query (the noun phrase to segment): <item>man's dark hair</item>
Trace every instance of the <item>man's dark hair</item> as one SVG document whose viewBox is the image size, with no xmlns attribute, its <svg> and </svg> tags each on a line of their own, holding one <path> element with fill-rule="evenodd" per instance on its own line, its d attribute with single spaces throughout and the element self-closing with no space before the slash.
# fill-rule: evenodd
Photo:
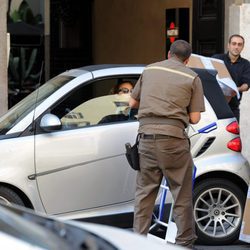
<svg viewBox="0 0 250 250">
<path fill-rule="evenodd" d="M 234 34 L 229 37 L 229 42 L 230 44 L 233 37 L 238 37 L 242 39 L 243 41 L 243 45 L 245 42 L 245 41 L 244 37 L 238 34 Z"/>
<path fill-rule="evenodd" d="M 183 40 L 176 40 L 170 47 L 170 54 L 171 56 L 175 56 L 180 59 L 180 60 L 184 62 L 185 60 L 189 58 L 192 52 L 192 50 L 191 46 L 187 41 Z"/>
</svg>

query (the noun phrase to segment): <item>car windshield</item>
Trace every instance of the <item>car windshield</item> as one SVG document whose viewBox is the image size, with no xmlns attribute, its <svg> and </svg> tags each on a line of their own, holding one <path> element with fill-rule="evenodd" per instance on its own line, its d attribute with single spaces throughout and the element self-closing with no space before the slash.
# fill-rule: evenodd
<svg viewBox="0 0 250 250">
<path fill-rule="evenodd" d="M 20 244 L 33 245 L 29 249 L 58 249 L 63 250 L 76 249 L 74 250 L 92 249 L 101 250 L 99 249 L 112 250 L 119 250 L 113 244 L 97 234 L 93 233 L 87 229 L 82 228 L 80 223 L 75 226 L 68 223 L 43 216 L 33 213 L 32 211 L 14 204 L 10 205 L 2 204 L 0 201 L 0 239 L 8 240 L 12 239 L 13 248 L 11 244 L 8 249 L 14 249 L 15 245 L 17 250 Z"/>
<path fill-rule="evenodd" d="M 1 117 L 0 118 L 0 135 L 6 134 L 13 126 L 34 109 L 35 105 L 39 104 L 54 92 L 60 88 L 68 82 L 74 78 L 74 77 L 70 76 L 60 75 L 54 78 L 53 78 L 44 84 L 39 88 L 33 92 L 14 106 L 5 114 Z"/>
</svg>

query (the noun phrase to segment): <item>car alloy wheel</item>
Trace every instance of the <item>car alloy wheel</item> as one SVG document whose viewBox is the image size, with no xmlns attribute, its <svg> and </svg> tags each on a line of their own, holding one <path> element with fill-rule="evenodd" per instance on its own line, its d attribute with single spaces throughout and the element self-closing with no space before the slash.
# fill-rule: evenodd
<svg viewBox="0 0 250 250">
<path fill-rule="evenodd" d="M 195 187 L 194 194 L 194 214 L 199 241 L 209 245 L 229 244 L 238 238 L 240 228 L 243 214 L 245 196 L 241 189 L 231 182 L 227 180 L 217 178 L 219 179 L 206 179 L 201 182 Z"/>
</svg>

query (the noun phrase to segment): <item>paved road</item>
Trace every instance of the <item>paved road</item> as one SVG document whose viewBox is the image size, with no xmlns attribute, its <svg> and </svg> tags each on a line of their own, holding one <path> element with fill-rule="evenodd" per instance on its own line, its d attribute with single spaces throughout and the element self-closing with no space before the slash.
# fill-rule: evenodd
<svg viewBox="0 0 250 250">
<path fill-rule="evenodd" d="M 243 242 L 238 240 L 234 243 L 230 245 L 215 246 L 199 245 L 195 245 L 195 247 L 199 250 L 244 250 L 248 249 L 250 250 L 250 244 Z M 154 235 L 149 235 L 150 240 L 159 242 L 161 244 L 168 245 L 168 243 L 164 240 L 165 236 L 165 232 L 161 231 L 157 231 L 157 234 L 156 232 L 154 237 Z M 131 229 L 130 229 L 131 231 L 133 230 Z M 171 244 L 170 242 L 169 244 Z"/>
<path fill-rule="evenodd" d="M 199 245 L 195 245 L 195 247 L 199 250 L 243 250 L 250 249 L 250 244 L 244 243 L 246 242 L 236 241 L 235 243 L 231 245 L 217 246 L 213 246 Z M 166 243 L 165 241 L 158 237 L 155 237 L 151 235 L 150 237 L 149 235 L 150 240 L 155 241 L 162 245 L 162 244 L 167 245 L 172 243 Z M 167 246 L 166 249 L 167 250 Z M 156 248 L 155 250 L 157 250 Z"/>
<path fill-rule="evenodd" d="M 237 241 L 239 242 L 234 242 L 236 243 L 232 245 L 218 246 L 208 246 L 200 245 L 196 245 L 196 248 L 199 250 L 243 250 L 250 249 L 250 244 L 248 244 L 243 242 Z"/>
</svg>

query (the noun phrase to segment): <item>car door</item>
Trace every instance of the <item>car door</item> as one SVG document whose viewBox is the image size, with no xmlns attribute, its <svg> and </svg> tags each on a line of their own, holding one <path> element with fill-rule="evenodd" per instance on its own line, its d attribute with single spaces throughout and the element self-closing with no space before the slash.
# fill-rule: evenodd
<svg viewBox="0 0 250 250">
<path fill-rule="evenodd" d="M 121 77 L 110 77 L 107 79 L 98 79 L 84 84 L 80 87 L 72 91 L 46 111 L 53 114 L 59 118 L 63 127 L 59 130 L 51 132 L 37 132 L 35 139 L 35 162 L 36 168 L 37 184 L 42 202 L 47 213 L 52 214 L 59 214 L 94 209 L 112 205 L 119 205 L 133 200 L 135 188 L 135 180 L 136 172 L 131 169 L 128 164 L 125 157 L 125 143 L 129 142 L 133 143 L 137 133 L 138 123 L 134 117 L 128 116 L 128 110 L 126 106 L 117 104 L 126 102 L 129 97 L 120 97 L 116 94 L 109 95 L 109 90 L 119 81 Z M 114 121 L 103 122 L 104 117 L 117 117 Z"/>
</svg>

